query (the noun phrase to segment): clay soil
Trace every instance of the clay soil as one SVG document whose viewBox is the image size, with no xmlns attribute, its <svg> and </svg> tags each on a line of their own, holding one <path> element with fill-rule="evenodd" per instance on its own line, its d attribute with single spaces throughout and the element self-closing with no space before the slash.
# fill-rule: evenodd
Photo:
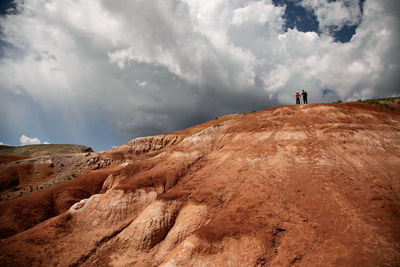
<svg viewBox="0 0 400 267">
<path fill-rule="evenodd" d="M 337 104 L 318 104 L 282 106 L 254 113 L 229 115 L 179 132 L 136 139 L 112 150 L 84 155 L 75 155 L 69 168 L 80 168 L 77 177 L 25 195 L 0 202 L 0 224 L 2 239 L 0 243 L 0 265 L 6 266 L 235 266 L 400 266 L 400 113 L 363 103 L 352 102 Z M 6 163 L 10 172 L 17 171 L 27 160 Z M 28 184 L 36 177 L 28 172 L 17 180 Z M 47 164 L 52 161 L 37 158 L 36 162 Z M 4 174 L 1 181 L 8 179 Z"/>
<path fill-rule="evenodd" d="M 27 159 L 28 157 L 12 155 L 0 155 L 0 164 L 2 164 L 16 161 L 24 159 Z"/>
</svg>

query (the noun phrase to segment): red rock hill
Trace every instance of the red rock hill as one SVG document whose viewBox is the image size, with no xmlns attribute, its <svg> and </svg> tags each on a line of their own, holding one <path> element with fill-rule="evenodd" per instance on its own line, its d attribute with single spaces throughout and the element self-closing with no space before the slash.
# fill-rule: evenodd
<svg viewBox="0 0 400 267">
<path fill-rule="evenodd" d="M 67 165 L 78 168 L 81 174 L 70 180 L 18 197 L 0 202 L 1 225 L 0 262 L 2 266 L 30 266 L 34 265 L 57 266 L 252 266 L 399 266 L 400 259 L 400 113 L 360 103 L 316 104 L 278 107 L 255 113 L 227 116 L 178 132 L 158 136 L 139 138 L 109 151 L 74 156 Z M 43 162 L 62 162 L 58 157 Z M 47 176 L 50 182 L 55 176 L 54 172 Z M 26 160 L 21 160 L 19 164 L 26 164 Z"/>
</svg>

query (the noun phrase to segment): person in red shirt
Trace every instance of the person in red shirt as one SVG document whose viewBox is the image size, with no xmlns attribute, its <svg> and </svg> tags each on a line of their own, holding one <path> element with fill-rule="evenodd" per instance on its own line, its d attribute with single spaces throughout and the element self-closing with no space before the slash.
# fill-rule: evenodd
<svg viewBox="0 0 400 267">
<path fill-rule="evenodd" d="M 296 92 L 295 95 L 296 100 L 296 104 L 300 104 L 300 96 L 299 92 Z"/>
</svg>

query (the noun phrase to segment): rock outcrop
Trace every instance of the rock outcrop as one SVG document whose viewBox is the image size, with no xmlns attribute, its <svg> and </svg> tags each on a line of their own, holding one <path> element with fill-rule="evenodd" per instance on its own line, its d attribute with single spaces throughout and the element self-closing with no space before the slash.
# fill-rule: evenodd
<svg viewBox="0 0 400 267">
<path fill-rule="evenodd" d="M 10 200 L 5 200 L 0 204 L 2 232 L 9 232 L 0 243 L 0 263 L 5 266 L 45 265 L 50 266 L 201 266 L 395 266 L 400 264 L 400 116 L 397 111 L 384 110 L 361 103 L 345 103 L 333 105 L 316 104 L 278 107 L 255 113 L 230 115 L 175 133 L 137 139 L 114 149 L 81 157 L 85 169 L 74 179 Z M 34 216 L 45 210 L 54 210 L 42 216 Z M 21 223 L 30 217 L 30 225 Z"/>
</svg>

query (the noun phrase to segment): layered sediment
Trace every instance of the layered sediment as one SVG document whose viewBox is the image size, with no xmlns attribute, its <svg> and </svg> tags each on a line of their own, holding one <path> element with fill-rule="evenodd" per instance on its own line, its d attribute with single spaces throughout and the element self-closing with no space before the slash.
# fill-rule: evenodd
<svg viewBox="0 0 400 267">
<path fill-rule="evenodd" d="M 259 112 L 227 116 L 181 131 L 159 136 L 140 138 L 108 151 L 75 156 L 74 166 L 81 161 L 82 171 L 72 179 L 10 200 L 4 199 L 0 205 L 3 238 L 0 244 L 0 264 L 8 266 L 40 265 L 55 266 L 185 266 L 189 265 L 226 266 L 395 266 L 400 264 L 400 121 L 400 113 L 373 107 L 362 103 L 345 103 L 336 105 L 316 104 L 278 107 Z M 33 175 L 20 178 L 25 183 L 33 179 Z"/>
</svg>

